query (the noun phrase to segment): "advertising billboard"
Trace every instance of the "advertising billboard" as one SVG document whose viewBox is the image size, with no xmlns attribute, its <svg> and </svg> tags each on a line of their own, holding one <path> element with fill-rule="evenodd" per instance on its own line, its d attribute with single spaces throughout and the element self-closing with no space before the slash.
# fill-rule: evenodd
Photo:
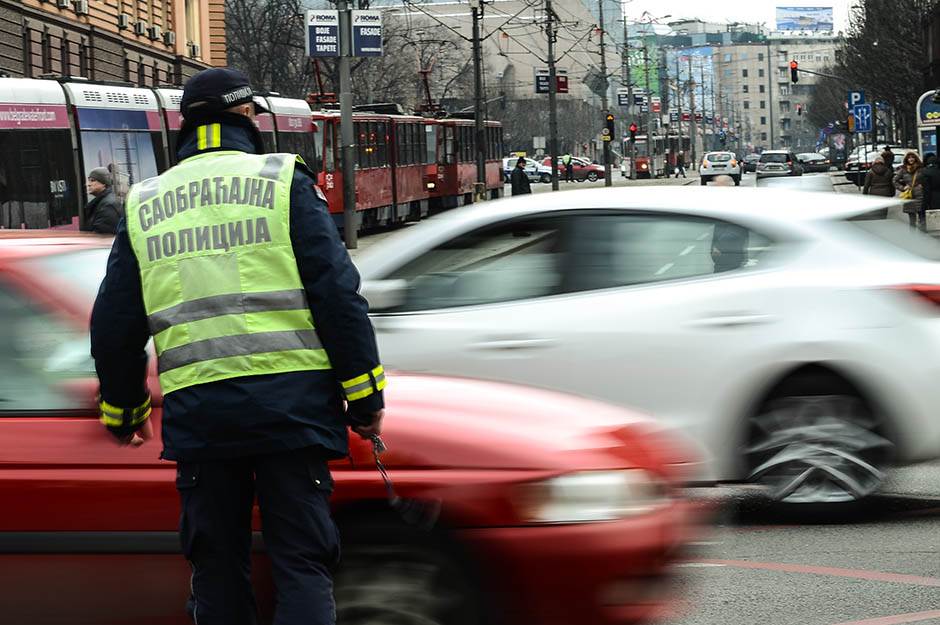
<svg viewBox="0 0 940 625">
<path fill-rule="evenodd" d="M 834 31 L 833 8 L 820 6 L 810 7 L 785 7 L 777 6 L 776 11 L 776 22 L 778 31 Z"/>
</svg>

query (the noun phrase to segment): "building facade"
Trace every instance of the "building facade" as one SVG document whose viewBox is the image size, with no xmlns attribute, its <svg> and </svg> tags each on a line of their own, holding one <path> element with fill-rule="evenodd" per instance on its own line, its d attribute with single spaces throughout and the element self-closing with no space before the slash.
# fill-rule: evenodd
<svg viewBox="0 0 940 625">
<path fill-rule="evenodd" d="M 763 42 L 715 47 L 713 61 L 720 98 L 719 114 L 736 119 L 736 131 L 747 149 L 771 149 L 790 148 L 798 152 L 814 150 L 818 129 L 806 120 L 807 107 L 812 97 L 818 78 L 815 74 L 799 72 L 797 84 L 791 81 L 790 62 L 797 61 L 799 69 L 814 72 L 822 72 L 833 63 L 838 40 L 832 37 L 808 38 L 784 38 L 771 35 Z"/>
<path fill-rule="evenodd" d="M 97 81 L 117 81 L 147 86 L 180 84 L 190 76 L 209 65 L 225 65 L 226 53 L 224 0 L 0 0 L 0 74 L 13 77 L 78 76 Z"/>
</svg>

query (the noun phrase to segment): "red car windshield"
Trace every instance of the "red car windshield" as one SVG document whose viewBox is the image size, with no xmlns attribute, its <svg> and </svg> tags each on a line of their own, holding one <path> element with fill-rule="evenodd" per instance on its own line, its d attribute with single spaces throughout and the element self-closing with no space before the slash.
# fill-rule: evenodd
<svg viewBox="0 0 940 625">
<path fill-rule="evenodd" d="M 67 284 L 75 289 L 82 298 L 87 300 L 89 306 L 94 299 L 105 274 L 110 248 L 101 248 L 35 257 L 21 261 L 19 265 L 26 268 L 30 274 L 41 276 L 55 276 L 56 280 Z"/>
</svg>

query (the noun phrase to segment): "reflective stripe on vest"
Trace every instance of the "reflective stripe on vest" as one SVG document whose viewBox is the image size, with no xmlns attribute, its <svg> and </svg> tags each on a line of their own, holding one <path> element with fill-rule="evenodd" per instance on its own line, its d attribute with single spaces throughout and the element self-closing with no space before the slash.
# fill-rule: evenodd
<svg viewBox="0 0 940 625">
<path fill-rule="evenodd" d="M 144 181 L 130 189 L 126 207 L 128 234 L 139 263 L 145 306 L 157 354 L 160 383 L 165 394 L 188 386 L 248 375 L 331 369 L 329 361 L 317 335 L 292 248 L 290 236 L 290 191 L 296 157 L 288 154 L 254 155 L 238 152 L 220 151 L 192 156 L 159 177 Z M 215 130 L 210 125 L 204 129 L 207 143 L 215 142 Z"/>
</svg>

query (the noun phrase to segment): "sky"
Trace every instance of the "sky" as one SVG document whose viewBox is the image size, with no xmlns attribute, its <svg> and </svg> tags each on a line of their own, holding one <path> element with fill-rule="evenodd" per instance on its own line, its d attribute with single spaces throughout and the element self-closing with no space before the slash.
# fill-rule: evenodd
<svg viewBox="0 0 940 625">
<path fill-rule="evenodd" d="M 721 23 L 729 22 L 766 23 L 772 30 L 775 24 L 775 10 L 777 6 L 831 6 L 834 10 L 835 27 L 837 31 L 846 29 L 847 24 L 849 0 L 677 0 L 629 0 L 626 5 L 627 17 L 631 20 L 640 20 L 645 11 L 656 17 L 672 14 L 668 21 L 684 18 L 694 18 Z"/>
</svg>

